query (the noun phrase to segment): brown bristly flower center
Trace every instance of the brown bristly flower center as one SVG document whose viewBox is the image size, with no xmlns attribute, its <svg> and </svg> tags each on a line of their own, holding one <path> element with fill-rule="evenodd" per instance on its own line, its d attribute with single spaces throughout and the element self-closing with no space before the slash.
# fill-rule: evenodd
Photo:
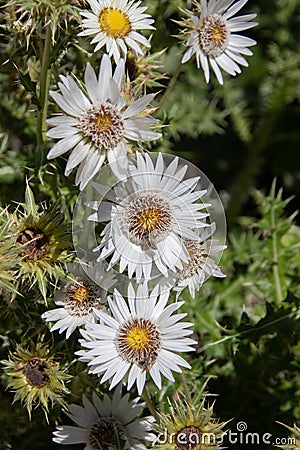
<svg viewBox="0 0 300 450">
<path fill-rule="evenodd" d="M 111 7 L 106 7 L 101 10 L 98 18 L 98 22 L 100 27 L 100 30 L 106 34 L 106 35 L 115 39 L 119 38 L 123 38 L 129 34 L 132 30 L 131 22 L 127 14 L 119 9 Z"/>
<path fill-rule="evenodd" d="M 38 357 L 34 357 L 26 364 L 25 369 L 25 374 L 27 379 L 30 384 L 36 387 L 40 388 L 44 386 L 49 380 L 49 376 L 44 372 L 47 367 L 46 363 Z"/>
<path fill-rule="evenodd" d="M 94 450 L 100 450 L 108 448 L 123 448 L 121 444 L 122 441 L 126 441 L 126 433 L 124 429 L 120 423 L 116 421 L 112 416 L 107 418 L 99 418 L 95 424 L 91 427 L 88 438 L 88 443 L 90 447 Z"/>
<path fill-rule="evenodd" d="M 108 103 L 102 104 L 94 105 L 85 111 L 82 115 L 79 120 L 78 128 L 85 136 L 90 138 L 97 148 L 103 147 L 107 150 L 115 147 L 119 143 L 123 136 L 124 129 L 124 125 L 122 117 L 118 110 L 112 105 Z"/>
<path fill-rule="evenodd" d="M 92 314 L 93 308 L 98 308 L 101 302 L 100 295 L 102 294 L 97 292 L 98 288 L 88 281 L 84 281 L 78 280 L 78 283 L 68 283 L 65 289 L 66 299 L 64 308 L 72 315 L 83 316 Z"/>
<path fill-rule="evenodd" d="M 135 318 L 129 320 L 119 328 L 116 340 L 117 349 L 120 355 L 124 360 L 135 364 L 144 371 L 150 369 L 156 361 L 159 349 L 160 349 L 161 337 L 156 325 L 147 319 L 141 318 Z"/>
<path fill-rule="evenodd" d="M 230 32 L 228 29 L 226 22 L 222 17 L 217 14 L 213 14 L 205 18 L 201 24 L 198 30 L 199 36 L 199 42 L 201 47 L 203 51 L 206 55 L 216 57 L 223 53 L 227 46 L 229 38 Z"/>
<path fill-rule="evenodd" d="M 22 245 L 22 249 L 20 253 L 24 258 L 24 260 L 28 260 L 32 261 L 41 259 L 46 256 L 49 246 L 49 240 L 42 230 L 34 227 L 28 227 L 19 234 L 16 241 L 18 244 Z"/>
<path fill-rule="evenodd" d="M 202 434 L 200 430 L 196 427 L 192 425 L 183 428 L 176 434 L 175 439 L 176 449 L 183 450 L 189 450 L 197 447 L 201 449 L 202 439 Z"/>
<path fill-rule="evenodd" d="M 125 213 L 123 216 L 123 228 L 132 242 L 138 245 L 146 245 L 146 247 L 155 249 L 157 243 L 166 237 L 171 230 L 173 223 L 173 219 L 170 207 L 166 200 L 155 194 L 147 193 L 134 198 L 125 208 Z"/>
<path fill-rule="evenodd" d="M 187 251 L 189 255 L 189 261 L 187 262 L 182 261 L 183 268 L 180 272 L 180 278 L 185 279 L 183 278 L 188 278 L 192 276 L 199 271 L 204 264 L 207 257 L 207 251 L 204 245 L 198 242 L 193 241 L 189 240 L 184 240 L 184 244 Z"/>
</svg>

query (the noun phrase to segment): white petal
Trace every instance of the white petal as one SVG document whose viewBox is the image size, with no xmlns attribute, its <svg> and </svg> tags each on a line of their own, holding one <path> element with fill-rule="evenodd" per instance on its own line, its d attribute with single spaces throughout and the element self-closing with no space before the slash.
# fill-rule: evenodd
<svg viewBox="0 0 300 450">
<path fill-rule="evenodd" d="M 47 131 L 46 136 L 51 138 L 58 139 L 70 136 L 77 133 L 78 132 L 78 128 L 63 125 L 62 126 L 58 126 L 50 129 L 50 130 Z"/>
<path fill-rule="evenodd" d="M 52 159 L 57 157 L 68 151 L 70 149 L 74 147 L 82 138 L 80 134 L 76 134 L 65 138 L 57 142 L 52 148 L 47 155 L 47 159 Z"/>
<path fill-rule="evenodd" d="M 69 104 L 60 93 L 53 91 L 49 91 L 49 92 L 51 96 L 64 112 L 74 117 L 77 117 L 81 115 L 83 108 L 74 107 L 74 106 Z"/>
<path fill-rule="evenodd" d="M 228 19 L 234 15 L 246 4 L 248 0 L 240 0 L 238 1 L 226 11 L 227 12 L 223 14 L 224 19 Z"/>
<path fill-rule="evenodd" d="M 99 77 L 98 82 L 96 87 L 98 95 L 98 99 L 100 102 L 104 102 L 108 99 L 109 93 L 109 87 L 111 82 L 112 74 L 112 68 L 110 59 L 108 55 L 104 54 L 102 58 L 99 73 Z"/>
<path fill-rule="evenodd" d="M 65 170 L 65 176 L 68 176 L 75 167 L 79 164 L 87 157 L 89 150 L 89 146 L 87 145 L 82 141 L 80 141 L 77 145 L 72 151 L 68 159 L 67 164 Z"/>
<path fill-rule="evenodd" d="M 154 95 L 152 94 L 148 94 L 137 100 L 128 107 L 122 115 L 123 119 L 125 119 L 133 116 L 138 114 L 144 110 L 154 97 Z"/>
<path fill-rule="evenodd" d="M 98 84 L 97 80 L 96 75 L 90 63 L 87 63 L 86 69 L 85 72 L 85 85 L 90 98 L 94 104 L 97 102 Z"/>
<path fill-rule="evenodd" d="M 86 443 L 88 438 L 88 434 L 87 430 L 80 428 L 72 426 L 60 426 L 62 427 L 57 427 L 57 429 L 53 434 L 53 442 L 61 444 L 77 444 Z"/>
<path fill-rule="evenodd" d="M 223 79 L 222 74 L 216 61 L 214 58 L 210 57 L 209 60 L 213 70 L 214 70 L 216 76 L 218 81 L 222 86 L 223 84 Z"/>
</svg>

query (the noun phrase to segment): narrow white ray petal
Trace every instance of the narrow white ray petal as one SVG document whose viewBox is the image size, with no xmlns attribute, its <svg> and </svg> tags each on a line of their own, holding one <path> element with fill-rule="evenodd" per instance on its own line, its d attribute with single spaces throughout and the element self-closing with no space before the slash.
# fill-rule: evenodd
<svg viewBox="0 0 300 450">
<path fill-rule="evenodd" d="M 140 113 L 141 112 L 145 109 L 154 97 L 154 94 L 148 94 L 135 101 L 126 109 L 122 115 L 124 119 L 129 118 Z"/>
<path fill-rule="evenodd" d="M 97 92 L 98 88 L 96 75 L 90 63 L 87 63 L 86 69 L 85 72 L 85 85 L 89 96 L 93 103 L 97 103 Z"/>
<path fill-rule="evenodd" d="M 70 136 L 77 133 L 78 131 L 78 129 L 77 128 L 64 125 L 60 126 L 57 126 L 47 131 L 46 135 L 51 138 L 58 139 Z"/>
<path fill-rule="evenodd" d="M 241 69 L 239 67 L 230 57 L 225 54 L 227 53 L 224 53 L 217 57 L 216 56 L 216 61 L 219 66 L 225 71 L 233 76 L 234 76 L 238 73 L 241 73 Z"/>
<path fill-rule="evenodd" d="M 234 15 L 246 4 L 248 0 L 239 0 L 228 9 L 223 15 L 224 18 L 227 19 L 228 19 Z"/>
<path fill-rule="evenodd" d="M 62 139 L 56 143 L 48 153 L 47 155 L 47 159 L 52 159 L 63 154 L 78 144 L 78 142 L 82 139 L 80 134 L 75 134 Z"/>
<path fill-rule="evenodd" d="M 50 90 L 49 92 L 51 96 L 61 109 L 65 112 L 73 117 L 77 117 L 81 115 L 82 111 L 83 110 L 77 107 L 74 107 L 68 103 L 60 93 L 53 91 Z"/>
<path fill-rule="evenodd" d="M 215 59 L 215 58 L 210 57 L 209 60 L 210 63 L 213 70 L 214 71 L 218 81 L 222 86 L 223 84 L 223 79 L 221 71 Z"/>
<path fill-rule="evenodd" d="M 112 77 L 112 67 L 110 59 L 108 55 L 104 54 L 101 60 L 101 63 L 99 73 L 98 82 L 96 83 L 95 92 L 97 92 L 97 95 L 99 102 L 105 102 L 108 98 L 110 93 L 109 89 Z"/>
<path fill-rule="evenodd" d="M 72 426 L 70 426 L 64 425 L 66 426 L 57 427 L 57 431 L 53 432 L 53 442 L 60 444 L 66 444 L 68 445 L 73 444 L 77 444 L 86 443 L 88 438 L 88 434 L 87 430 L 80 428 Z"/>
<path fill-rule="evenodd" d="M 46 122 L 48 125 L 55 126 L 63 126 L 61 125 L 68 126 L 76 126 L 78 123 L 78 119 L 76 118 L 70 117 L 68 116 L 58 115 L 46 120 Z"/>
<path fill-rule="evenodd" d="M 80 141 L 77 145 L 72 151 L 68 159 L 67 164 L 65 170 L 65 176 L 68 176 L 74 168 L 78 165 L 87 157 L 89 150 L 89 146 L 87 145 L 82 141 Z"/>
</svg>

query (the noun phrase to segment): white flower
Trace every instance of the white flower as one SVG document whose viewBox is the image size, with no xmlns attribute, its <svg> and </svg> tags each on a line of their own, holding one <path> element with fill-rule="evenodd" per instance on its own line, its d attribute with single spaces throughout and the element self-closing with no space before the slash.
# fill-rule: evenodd
<svg viewBox="0 0 300 450">
<path fill-rule="evenodd" d="M 54 294 L 55 303 L 59 308 L 47 311 L 41 315 L 47 322 L 57 322 L 51 327 L 51 332 L 58 330 L 60 334 L 66 331 L 66 338 L 68 339 L 75 329 L 84 325 L 89 322 L 95 322 L 95 309 L 104 309 L 107 302 L 107 291 L 114 283 L 113 278 L 109 276 L 99 264 L 93 268 L 90 268 L 91 275 L 93 275 L 93 279 L 99 279 L 99 284 L 103 287 L 100 287 L 91 280 L 81 268 L 70 270 L 75 277 L 74 281 L 67 282 L 62 289 L 57 289 Z"/>
<path fill-rule="evenodd" d="M 173 288 L 180 294 L 185 287 L 188 287 L 192 297 L 195 298 L 195 294 L 210 276 L 218 277 L 222 278 L 226 276 L 220 269 L 214 260 L 210 256 L 223 251 L 226 247 L 226 245 L 219 245 L 217 240 L 207 239 L 216 231 L 215 222 L 207 229 L 199 232 L 199 240 L 197 241 L 184 240 L 185 245 L 190 257 L 188 263 L 183 263 L 183 269 L 177 272 L 176 276 L 177 280 L 177 286 Z"/>
<path fill-rule="evenodd" d="M 47 132 L 48 137 L 59 139 L 47 155 L 48 159 L 52 159 L 72 149 L 65 170 L 65 176 L 69 175 L 73 169 L 79 165 L 75 181 L 83 189 L 91 178 L 95 175 L 106 160 L 111 163 L 127 154 L 126 140 L 139 141 L 150 141 L 162 137 L 160 133 L 149 130 L 149 126 L 154 125 L 157 121 L 151 117 L 138 115 L 147 107 L 154 95 L 146 95 L 129 105 L 119 93 L 124 75 L 124 61 L 121 59 L 112 75 L 112 65 L 108 55 L 104 55 L 101 62 L 98 80 L 93 69 L 88 62 L 85 72 L 85 88 L 88 94 L 84 93 L 70 76 L 61 76 L 62 83 L 58 83 L 61 93 L 50 91 L 52 97 L 65 114 L 48 119 L 47 123 L 54 127 Z"/>
<path fill-rule="evenodd" d="M 184 302 L 179 302 L 167 305 L 169 291 L 163 292 L 157 301 L 158 286 L 150 294 L 145 283 L 138 287 L 136 295 L 130 283 L 128 290 L 128 306 L 122 296 L 115 289 L 114 298 L 109 300 L 109 306 L 112 313 L 112 317 L 101 311 L 95 312 L 103 324 L 88 324 L 85 330 L 80 330 L 84 339 L 80 340 L 81 345 L 88 350 L 78 351 L 79 359 L 88 363 L 90 367 L 89 372 L 93 374 L 104 374 L 101 380 L 101 384 L 111 378 L 110 390 L 128 375 L 127 381 L 128 391 L 136 381 L 138 393 L 142 394 L 148 372 L 157 386 L 161 390 L 161 374 L 170 380 L 175 381 L 171 371 L 181 372 L 180 366 L 190 368 L 189 364 L 174 351 L 179 353 L 193 351 L 194 340 L 186 337 L 193 332 L 187 329 L 193 324 L 189 322 L 179 322 L 186 314 L 173 314 Z"/>
<path fill-rule="evenodd" d="M 103 238 L 99 246 L 95 250 L 102 249 L 98 260 L 102 260 L 113 254 L 108 267 L 110 268 L 120 261 L 119 270 L 121 274 L 127 267 L 129 279 L 135 273 L 138 282 L 150 279 L 153 265 L 158 273 L 168 277 L 168 269 L 175 271 L 183 268 L 182 263 L 188 262 L 189 256 L 182 239 L 197 240 L 198 236 L 194 230 L 207 226 L 204 220 L 210 213 L 199 211 L 209 206 L 201 202 L 196 203 L 207 191 L 196 189 L 199 181 L 199 177 L 184 179 L 188 166 L 178 167 L 179 158 L 175 157 L 167 167 L 161 153 L 158 154 L 155 167 L 149 155 L 136 152 L 137 164 L 129 164 L 130 176 L 107 194 L 107 188 L 97 183 L 93 183 L 96 190 L 111 201 L 87 202 L 88 206 L 98 211 L 88 219 L 99 222 L 109 221 L 102 234 Z"/>
<path fill-rule="evenodd" d="M 233 76 L 241 72 L 239 65 L 248 66 L 247 62 L 243 55 L 252 55 L 251 51 L 248 47 L 255 45 L 256 41 L 244 36 L 234 33 L 254 27 L 257 23 L 250 21 L 256 17 L 256 14 L 250 14 L 236 17 L 232 17 L 247 3 L 247 0 L 240 0 L 236 2 L 233 0 L 201 0 L 201 12 L 198 16 L 192 15 L 192 30 L 187 44 L 189 48 L 184 55 L 182 59 L 182 63 L 187 62 L 195 53 L 198 69 L 201 65 L 204 73 L 207 84 L 210 78 L 210 72 L 209 63 L 215 74 L 219 83 L 223 85 L 223 78 L 220 68 L 226 72 Z"/>
<path fill-rule="evenodd" d="M 141 441 L 154 441 L 154 436 L 150 431 L 150 423 L 153 422 L 153 418 L 138 419 L 137 417 L 143 410 L 144 404 L 138 403 L 138 398 L 132 401 L 129 400 L 129 393 L 122 397 L 120 388 L 116 390 L 111 400 L 106 393 L 102 400 L 93 392 L 93 404 L 88 400 L 84 394 L 82 398 L 83 407 L 74 404 L 68 405 L 69 412 L 66 412 L 69 418 L 75 422 L 77 426 L 64 425 L 57 427 L 57 431 L 53 433 L 53 441 L 59 444 L 69 445 L 85 443 L 84 450 L 115 449 L 134 449 L 141 450 L 146 448 Z"/>
<path fill-rule="evenodd" d="M 113 56 L 117 63 L 120 58 L 120 49 L 126 59 L 128 47 L 132 49 L 136 55 L 139 54 L 144 55 L 139 43 L 149 48 L 151 46 L 149 41 L 136 30 L 156 29 L 151 25 L 154 21 L 149 14 L 143 14 L 147 7 L 143 6 L 139 6 L 141 1 L 135 2 L 132 0 L 88 0 L 91 8 L 92 12 L 85 11 L 80 13 L 85 17 L 82 24 L 85 29 L 78 35 L 95 36 L 90 43 L 96 44 L 94 51 L 101 49 L 106 44 L 106 50 L 109 56 Z"/>
</svg>

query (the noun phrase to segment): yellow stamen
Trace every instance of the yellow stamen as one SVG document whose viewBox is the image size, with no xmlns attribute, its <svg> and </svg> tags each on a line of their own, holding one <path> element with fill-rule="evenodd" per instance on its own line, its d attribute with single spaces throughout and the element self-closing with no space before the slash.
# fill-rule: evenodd
<svg viewBox="0 0 300 450">
<path fill-rule="evenodd" d="M 212 33 L 212 39 L 216 42 L 220 41 L 223 42 L 226 36 L 226 30 L 225 32 L 224 27 L 218 26 L 216 26 Z"/>
<path fill-rule="evenodd" d="M 126 337 L 127 344 L 133 349 L 138 350 L 147 348 L 149 341 L 149 335 L 146 329 L 140 326 L 134 326 L 134 327 L 130 329 Z"/>
<path fill-rule="evenodd" d="M 93 120 L 93 121 L 96 126 L 99 133 L 104 133 L 110 130 L 111 127 L 113 123 L 112 120 L 111 116 L 109 114 L 105 114 L 103 115 L 99 114 L 98 117 Z"/>
<path fill-rule="evenodd" d="M 118 9 L 115 9 L 111 7 L 106 7 L 102 9 L 99 15 L 98 20 L 100 27 L 101 31 L 105 32 L 109 36 L 113 38 L 122 38 L 128 35 L 132 31 L 131 23 L 127 14 Z"/>
<path fill-rule="evenodd" d="M 83 303 L 87 301 L 89 299 L 90 295 L 90 291 L 84 286 L 80 286 L 80 284 L 72 294 L 72 300 L 78 303 Z"/>
<path fill-rule="evenodd" d="M 139 223 L 144 230 L 151 231 L 155 229 L 158 222 L 161 218 L 163 212 L 157 209 L 150 208 L 148 209 L 144 209 L 146 210 L 140 212 L 138 220 Z"/>
</svg>

